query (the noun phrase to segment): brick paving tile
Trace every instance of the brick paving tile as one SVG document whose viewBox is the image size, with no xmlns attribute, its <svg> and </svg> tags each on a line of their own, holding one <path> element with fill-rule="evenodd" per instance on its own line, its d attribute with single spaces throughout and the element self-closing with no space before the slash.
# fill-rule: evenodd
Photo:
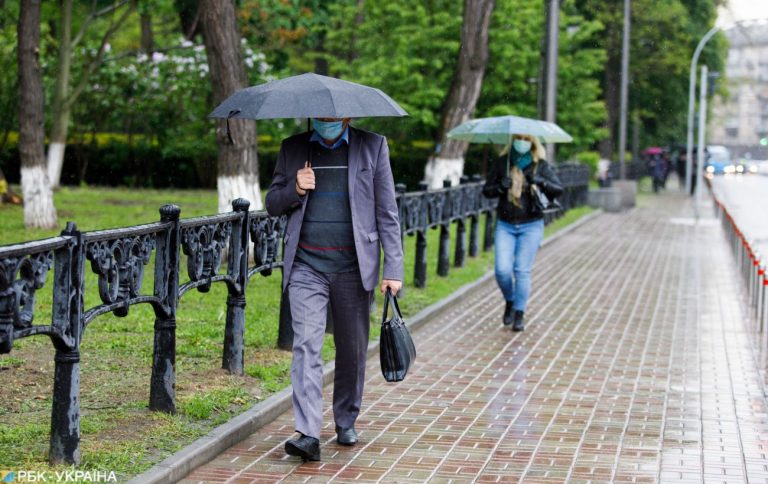
<svg viewBox="0 0 768 484">
<path fill-rule="evenodd" d="M 285 455 L 281 447 L 293 431 L 290 411 L 186 477 L 182 482 L 525 482 L 768 482 L 768 405 L 765 394 L 768 342 L 759 336 L 719 224 L 706 209 L 699 225 L 693 223 L 690 201 L 672 192 L 653 198 L 641 198 L 639 207 L 624 214 L 602 214 L 544 248 L 538 256 L 525 333 L 513 333 L 500 325 L 503 302 L 494 280 L 444 311 L 414 334 L 420 356 L 406 381 L 389 385 L 382 380 L 376 357 L 369 361 L 363 410 L 357 425 L 361 441 L 352 448 L 336 445 L 330 406 L 330 388 L 325 389 L 325 423 L 321 435 L 323 462 L 305 463 Z"/>
</svg>

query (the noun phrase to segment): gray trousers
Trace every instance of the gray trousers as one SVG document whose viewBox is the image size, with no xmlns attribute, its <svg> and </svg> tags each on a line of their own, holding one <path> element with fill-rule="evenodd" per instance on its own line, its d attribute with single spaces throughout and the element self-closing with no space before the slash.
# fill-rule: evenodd
<svg viewBox="0 0 768 484">
<path fill-rule="evenodd" d="M 359 271 L 340 273 L 321 273 L 304 264 L 295 263 L 292 269 L 288 286 L 294 335 L 291 374 L 293 393 L 293 406 L 297 432 L 319 439 L 322 422 L 322 374 L 323 366 L 321 356 L 328 306 L 330 302 L 334 326 L 334 340 L 336 349 L 333 397 L 333 412 L 336 425 L 346 428 L 351 427 L 359 415 L 364 384 L 369 328 L 370 299 L 373 292 L 364 290 Z"/>
</svg>

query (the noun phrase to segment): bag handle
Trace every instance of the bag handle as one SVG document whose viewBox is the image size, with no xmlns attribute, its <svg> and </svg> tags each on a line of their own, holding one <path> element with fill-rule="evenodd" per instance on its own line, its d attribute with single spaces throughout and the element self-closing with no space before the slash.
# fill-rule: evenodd
<svg viewBox="0 0 768 484">
<path fill-rule="evenodd" d="M 382 323 L 386 322 L 387 320 L 388 306 L 389 308 L 390 300 L 393 307 L 393 313 L 402 319 L 402 314 L 399 308 L 397 297 L 393 295 L 389 287 L 388 287 L 386 292 L 382 317 Z"/>
</svg>

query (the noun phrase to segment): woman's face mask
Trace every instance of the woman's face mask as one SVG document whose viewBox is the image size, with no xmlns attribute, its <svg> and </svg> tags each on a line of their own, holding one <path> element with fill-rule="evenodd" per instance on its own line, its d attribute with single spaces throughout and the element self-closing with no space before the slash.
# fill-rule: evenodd
<svg viewBox="0 0 768 484">
<path fill-rule="evenodd" d="M 342 120 L 334 121 L 323 121 L 313 118 L 312 121 L 312 127 L 324 140 L 334 140 L 340 136 L 344 128 Z"/>
<path fill-rule="evenodd" d="M 524 154 L 531 150 L 531 141 L 520 139 L 514 139 L 513 142 L 513 146 L 516 151 L 520 154 Z"/>
</svg>

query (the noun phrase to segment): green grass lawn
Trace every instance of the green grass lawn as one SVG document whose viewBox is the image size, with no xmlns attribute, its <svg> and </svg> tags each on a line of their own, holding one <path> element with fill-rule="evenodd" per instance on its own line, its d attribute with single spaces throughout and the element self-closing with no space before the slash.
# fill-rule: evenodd
<svg viewBox="0 0 768 484">
<path fill-rule="evenodd" d="M 169 415 L 147 411 L 152 352 L 154 315 L 148 305 L 133 306 L 127 316 L 121 319 L 109 314 L 98 317 L 85 331 L 81 347 L 81 380 L 82 470 L 111 470 L 117 472 L 119 481 L 139 473 L 263 399 L 289 385 L 290 353 L 275 349 L 279 317 L 280 271 L 269 277 L 254 276 L 247 290 L 245 348 L 246 376 L 232 376 L 220 369 L 226 309 L 226 288 L 215 284 L 207 294 L 191 291 L 181 298 L 177 321 L 177 415 Z M 46 463 L 50 417 L 54 350 L 48 338 L 36 337 L 16 341 L 11 355 L 0 355 L 0 387 L 4 388 L 0 402 L 0 469 L 52 470 Z M 64 188 L 55 194 L 61 229 L 67 220 L 75 221 L 85 231 L 145 223 L 159 220 L 158 208 L 165 203 L 179 204 L 183 218 L 216 212 L 216 192 L 203 190 L 147 190 L 104 188 Z M 493 269 L 493 252 L 483 252 L 476 258 L 467 258 L 464 268 L 451 267 L 449 278 L 436 276 L 439 231 L 430 229 L 428 240 L 428 275 L 426 288 L 413 288 L 415 238 L 405 238 L 406 295 L 400 302 L 406 318 Z M 31 231 L 23 228 L 21 207 L 0 206 L 0 245 L 58 235 L 59 231 Z M 50 319 L 50 273 L 47 284 L 38 294 L 36 324 L 46 324 Z M 99 304 L 96 278 L 86 266 L 86 309 Z M 546 228 L 547 235 L 591 211 L 581 208 L 571 211 Z M 152 261 L 145 270 L 144 293 L 152 291 Z M 322 356 L 327 361 L 333 358 L 334 346 L 327 336 Z M 378 324 L 372 324 L 371 338 L 378 338 Z M 381 314 L 372 314 L 372 322 L 378 323 Z"/>
</svg>

